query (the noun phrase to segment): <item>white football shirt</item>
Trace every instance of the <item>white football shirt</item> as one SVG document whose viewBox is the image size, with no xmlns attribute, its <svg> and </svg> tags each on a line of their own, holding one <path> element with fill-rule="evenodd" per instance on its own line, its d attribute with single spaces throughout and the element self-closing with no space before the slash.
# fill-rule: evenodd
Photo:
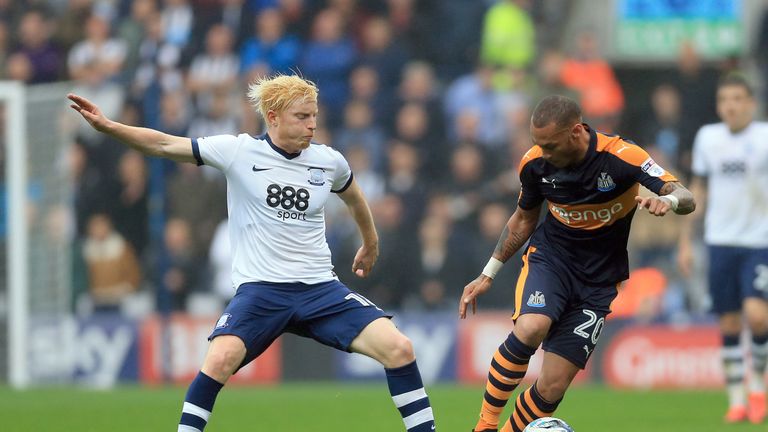
<svg viewBox="0 0 768 432">
<path fill-rule="evenodd" d="M 746 128 L 734 135 L 723 122 L 704 126 L 698 131 L 694 144 L 692 163 L 692 170 L 695 175 L 707 177 L 708 194 L 706 206 L 705 233 L 705 241 L 712 245 L 758 248 L 768 247 L 768 123 L 754 121 Z"/>
<path fill-rule="evenodd" d="M 253 137 L 247 134 L 211 136 L 192 140 L 193 152 L 198 163 L 212 166 L 222 171 L 227 178 L 227 198 L 232 256 L 232 277 L 234 288 L 246 282 L 298 282 L 313 284 L 336 279 L 325 235 L 324 206 L 331 192 L 343 192 L 352 182 L 352 173 L 346 159 L 337 151 L 324 145 L 314 144 L 297 154 L 290 154 L 274 145 L 268 135 Z"/>
</svg>

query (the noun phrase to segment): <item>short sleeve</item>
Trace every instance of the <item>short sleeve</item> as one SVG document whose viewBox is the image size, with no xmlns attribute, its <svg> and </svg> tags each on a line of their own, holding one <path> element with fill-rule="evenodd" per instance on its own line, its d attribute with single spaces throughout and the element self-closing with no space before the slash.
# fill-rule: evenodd
<svg viewBox="0 0 768 432">
<path fill-rule="evenodd" d="M 694 175 L 702 177 L 709 175 L 709 172 L 704 150 L 704 142 L 702 130 L 701 128 L 697 133 L 694 142 L 692 153 L 692 161 L 691 170 Z"/>
<path fill-rule="evenodd" d="M 350 166 L 342 154 L 336 150 L 332 150 L 332 153 L 335 159 L 336 167 L 332 181 L 331 193 L 342 193 L 349 187 L 353 179 L 353 175 Z"/>
<path fill-rule="evenodd" d="M 215 136 L 196 138 L 192 138 L 192 150 L 198 166 L 203 165 L 209 165 L 225 172 L 234 160 L 239 146 L 238 137 L 231 135 L 217 135 Z"/>
<path fill-rule="evenodd" d="M 530 163 L 527 163 L 526 157 L 524 157 L 519 170 L 519 174 L 521 185 L 521 189 L 518 201 L 518 206 L 525 210 L 531 210 L 539 206 L 544 200 L 539 188 L 540 179 L 536 178 L 534 171 Z"/>
</svg>

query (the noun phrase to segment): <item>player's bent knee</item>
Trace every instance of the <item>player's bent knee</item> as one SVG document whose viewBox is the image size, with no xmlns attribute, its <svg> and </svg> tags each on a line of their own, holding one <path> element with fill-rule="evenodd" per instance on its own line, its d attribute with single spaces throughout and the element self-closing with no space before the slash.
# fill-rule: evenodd
<svg viewBox="0 0 768 432">
<path fill-rule="evenodd" d="M 242 362 L 245 356 L 246 352 L 245 346 L 239 338 L 233 337 L 219 337 L 214 340 L 207 354 L 202 368 L 203 372 L 220 382 L 224 382 L 235 372 Z"/>
<path fill-rule="evenodd" d="M 399 334 L 390 340 L 386 347 L 385 354 L 380 360 L 384 367 L 389 368 L 395 368 L 407 365 L 415 360 L 415 355 L 412 343 L 409 338 L 401 334 Z"/>
</svg>

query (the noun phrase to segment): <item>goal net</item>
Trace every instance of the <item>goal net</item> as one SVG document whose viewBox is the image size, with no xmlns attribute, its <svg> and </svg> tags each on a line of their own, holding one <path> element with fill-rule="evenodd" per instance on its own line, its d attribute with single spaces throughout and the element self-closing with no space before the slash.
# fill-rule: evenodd
<svg viewBox="0 0 768 432">
<path fill-rule="evenodd" d="M 70 85 L 66 83 L 26 86 L 18 82 L 0 82 L 0 171 L 0 193 L 3 199 L 0 205 L 0 236 L 2 255 L 0 262 L 0 371 L 12 387 L 21 388 L 46 381 L 44 369 L 32 362 L 30 354 L 37 342 L 31 337 L 30 330 L 33 321 L 59 320 L 69 315 L 71 310 L 72 224 L 72 200 L 67 158 L 70 140 L 61 123 L 62 115 L 67 106 L 65 96 Z M 71 347 L 53 346 L 51 351 L 64 355 L 71 351 Z M 48 338 L 44 343 L 66 343 L 64 338 Z"/>
</svg>

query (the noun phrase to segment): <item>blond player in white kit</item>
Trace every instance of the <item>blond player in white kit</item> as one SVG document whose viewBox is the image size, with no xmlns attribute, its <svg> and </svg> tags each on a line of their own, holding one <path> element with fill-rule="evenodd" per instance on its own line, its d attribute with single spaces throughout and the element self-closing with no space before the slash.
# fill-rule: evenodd
<svg viewBox="0 0 768 432">
<path fill-rule="evenodd" d="M 175 161 L 209 165 L 221 170 L 226 175 L 230 238 L 233 258 L 232 281 L 237 291 L 209 338 L 211 342 L 201 370 L 188 389 L 178 428 L 178 432 L 201 432 L 207 425 L 217 394 L 232 374 L 257 357 L 282 333 L 289 332 L 311 338 L 336 349 L 364 354 L 378 361 L 384 366 L 391 395 L 408 432 L 430 432 L 435 430 L 433 413 L 418 369 L 410 340 L 397 329 L 386 314 L 368 299 L 350 290 L 336 278 L 325 236 L 324 206 L 331 193 L 336 193 L 348 207 L 360 231 L 363 242 L 353 261 L 353 272 L 362 277 L 368 275 L 378 256 L 378 239 L 369 208 L 345 158 L 332 148 L 311 142 L 317 123 L 317 89 L 314 83 L 297 76 L 279 75 L 258 80 L 249 87 L 248 97 L 266 122 L 267 132 L 257 138 L 247 134 L 189 138 L 171 136 L 155 130 L 129 126 L 107 119 L 94 104 L 79 96 L 70 94 L 73 109 L 82 115 L 94 129 L 112 136 L 145 155 L 169 158 Z M 305 424 L 301 430 L 312 430 L 311 420 L 300 417 L 301 406 L 286 409 L 285 419 Z M 365 425 L 342 424 L 340 430 L 366 430 Z"/>
</svg>

